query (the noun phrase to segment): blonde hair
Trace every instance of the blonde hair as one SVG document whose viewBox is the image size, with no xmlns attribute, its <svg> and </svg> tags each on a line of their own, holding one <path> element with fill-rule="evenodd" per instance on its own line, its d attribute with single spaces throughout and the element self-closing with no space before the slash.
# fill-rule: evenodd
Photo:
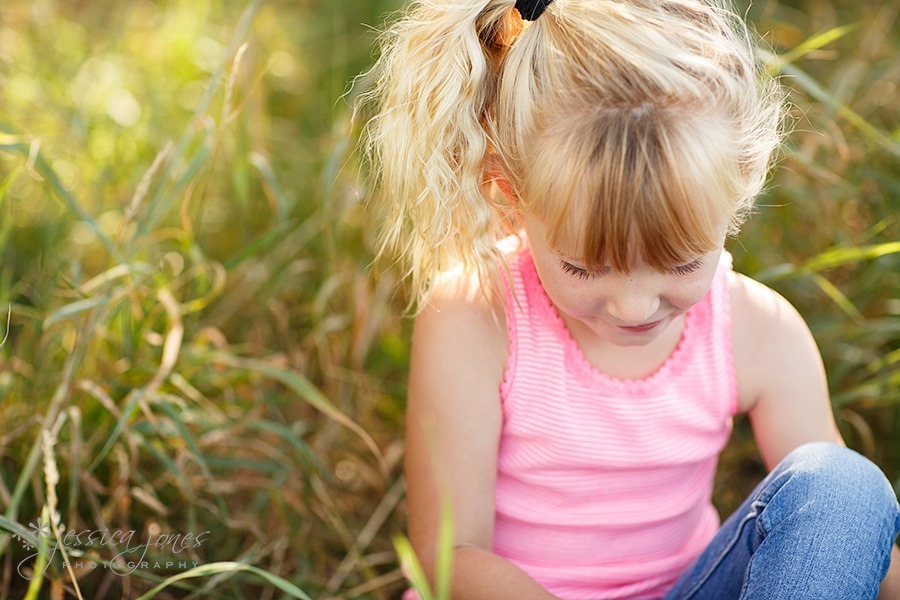
<svg viewBox="0 0 900 600">
<path fill-rule="evenodd" d="M 436 273 L 458 264 L 496 275 L 498 240 L 515 230 L 513 216 L 518 209 L 533 214 L 545 223 L 549 243 L 576 238 L 588 270 L 607 265 L 625 272 L 636 255 L 658 269 L 668 268 L 713 248 L 723 222 L 735 234 L 765 181 L 773 152 L 780 142 L 783 101 L 776 82 L 765 75 L 755 54 L 755 42 L 738 16 L 723 6 L 700 0 L 555 0 L 537 21 L 524 23 L 510 0 L 416 0 L 385 35 L 382 55 L 374 68 L 375 84 L 367 98 L 378 102 L 379 112 L 369 123 L 367 142 L 384 201 L 383 252 L 395 252 L 406 260 L 416 297 L 421 301 Z M 504 203 L 504 195 L 488 193 L 498 171 L 509 184 L 514 206 Z"/>
</svg>

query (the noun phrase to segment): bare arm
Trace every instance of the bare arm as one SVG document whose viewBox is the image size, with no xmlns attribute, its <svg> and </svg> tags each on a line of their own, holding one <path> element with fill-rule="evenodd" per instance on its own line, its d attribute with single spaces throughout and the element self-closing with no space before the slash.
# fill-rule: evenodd
<svg viewBox="0 0 900 600">
<path fill-rule="evenodd" d="M 758 283 L 737 275 L 732 286 L 733 309 L 745 317 L 735 328 L 735 355 L 742 387 L 740 391 L 742 411 L 748 412 L 760 452 L 768 469 L 772 468 L 793 449 L 804 443 L 814 441 L 828 441 L 844 445 L 833 418 L 823 365 L 813 338 L 803 320 L 793 307 L 779 295 Z M 900 600 L 900 550 L 894 545 L 890 568 L 880 590 L 879 600 Z"/>
<path fill-rule="evenodd" d="M 506 359 L 507 345 L 502 309 L 483 296 L 474 280 L 458 277 L 440 285 L 416 320 L 413 339 L 407 412 L 407 440 L 405 470 L 408 493 L 410 539 L 429 579 L 433 582 L 440 518 L 441 493 L 448 494 L 453 506 L 454 542 L 452 597 L 470 599 L 549 599 L 554 598 L 518 567 L 491 552 L 494 521 L 494 491 L 502 416 L 499 391 Z"/>
<path fill-rule="evenodd" d="M 736 317 L 734 333 L 736 367 L 739 381 L 740 411 L 748 413 L 760 453 L 769 471 L 796 447 L 809 442 L 824 441 L 845 445 L 836 426 L 831 408 L 824 369 L 814 340 L 801 316 L 784 298 L 761 284 L 737 274 L 732 283 L 732 308 Z"/>
</svg>

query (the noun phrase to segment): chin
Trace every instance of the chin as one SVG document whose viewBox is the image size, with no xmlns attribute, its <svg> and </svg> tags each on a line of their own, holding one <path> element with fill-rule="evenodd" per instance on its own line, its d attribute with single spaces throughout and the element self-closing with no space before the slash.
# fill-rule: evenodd
<svg viewBox="0 0 900 600">
<path fill-rule="evenodd" d="M 643 335 L 617 334 L 608 339 L 611 343 L 617 346 L 628 347 L 638 347 L 647 345 L 654 341 L 658 336 L 658 334 L 648 335 Z"/>
</svg>

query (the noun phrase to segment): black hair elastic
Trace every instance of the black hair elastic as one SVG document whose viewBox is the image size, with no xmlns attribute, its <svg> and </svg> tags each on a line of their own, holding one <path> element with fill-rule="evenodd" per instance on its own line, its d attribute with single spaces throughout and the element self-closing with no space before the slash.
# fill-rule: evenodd
<svg viewBox="0 0 900 600">
<path fill-rule="evenodd" d="M 541 16 L 549 4 L 551 4 L 553 0 L 516 0 L 515 7 L 518 11 L 523 19 L 529 21 L 534 21 Z"/>
</svg>

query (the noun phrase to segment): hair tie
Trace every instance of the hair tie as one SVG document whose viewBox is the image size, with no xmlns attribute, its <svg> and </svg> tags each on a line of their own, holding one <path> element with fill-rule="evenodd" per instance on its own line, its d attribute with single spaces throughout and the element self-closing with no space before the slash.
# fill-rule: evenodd
<svg viewBox="0 0 900 600">
<path fill-rule="evenodd" d="M 547 7 L 554 0 L 516 0 L 515 7 L 518 11 L 523 19 L 529 21 L 534 21 L 541 16 Z"/>
</svg>

